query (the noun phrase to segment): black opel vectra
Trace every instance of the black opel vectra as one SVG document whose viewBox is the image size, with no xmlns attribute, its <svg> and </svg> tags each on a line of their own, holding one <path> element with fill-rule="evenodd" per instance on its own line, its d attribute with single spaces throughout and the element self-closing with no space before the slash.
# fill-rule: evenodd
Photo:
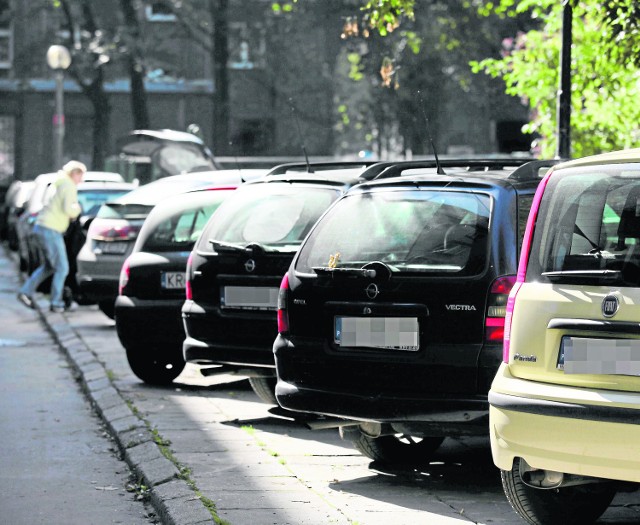
<svg viewBox="0 0 640 525">
<path fill-rule="evenodd" d="M 439 167 L 417 162 L 388 167 L 378 179 L 353 188 L 322 217 L 309 234 L 282 280 L 278 302 L 278 335 L 273 347 L 277 371 L 276 399 L 284 409 L 323 415 L 325 427 L 336 426 L 344 438 L 351 440 L 364 455 L 386 463 L 421 462 L 437 449 L 446 436 L 487 434 L 488 390 L 501 359 L 506 300 L 516 277 L 518 255 L 528 213 L 542 172 L 554 162 L 534 161 L 517 166 L 518 162 L 489 161 L 443 162 Z"/>
<path fill-rule="evenodd" d="M 263 179 L 244 184 L 225 201 L 207 224 L 190 257 L 187 267 L 187 298 L 182 309 L 186 338 L 183 346 L 185 361 L 200 365 L 217 365 L 202 369 L 203 374 L 234 373 L 248 376 L 253 389 L 263 401 L 275 404 L 275 366 L 271 347 L 277 334 L 276 310 L 280 282 L 302 241 L 318 218 L 348 189 L 366 177 L 374 177 L 386 164 L 372 165 L 365 163 L 326 163 L 313 165 L 297 164 L 277 166 Z"/>
</svg>

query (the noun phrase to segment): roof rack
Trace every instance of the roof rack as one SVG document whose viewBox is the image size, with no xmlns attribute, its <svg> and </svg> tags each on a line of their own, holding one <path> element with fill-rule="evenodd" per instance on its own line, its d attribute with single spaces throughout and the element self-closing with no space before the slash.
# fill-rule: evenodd
<svg viewBox="0 0 640 525">
<path fill-rule="evenodd" d="M 304 162 L 292 163 L 286 163 L 278 165 L 272 168 L 265 176 L 269 176 L 282 175 L 292 171 L 296 172 L 313 173 L 316 171 L 325 171 L 337 169 L 356 168 L 366 168 L 375 164 L 375 161 L 336 161 L 334 162 L 313 162 L 308 165 Z"/>
<path fill-rule="evenodd" d="M 473 171 L 483 171 L 503 169 L 507 167 L 519 167 L 531 159 L 506 158 L 504 159 L 440 159 L 439 164 L 444 168 L 463 168 L 470 172 Z M 399 176 L 406 170 L 422 168 L 438 168 L 438 162 L 434 159 L 427 160 L 391 162 L 381 170 L 369 168 L 362 175 L 363 180 L 369 180 L 387 178 Z M 372 168 L 379 168 L 377 165 Z"/>
</svg>

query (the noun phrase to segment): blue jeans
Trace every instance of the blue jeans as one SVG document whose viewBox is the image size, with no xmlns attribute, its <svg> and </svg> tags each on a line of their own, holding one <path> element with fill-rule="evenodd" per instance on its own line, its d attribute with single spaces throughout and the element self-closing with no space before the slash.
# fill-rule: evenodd
<svg viewBox="0 0 640 525">
<path fill-rule="evenodd" d="M 52 275 L 53 275 L 50 294 L 51 306 L 58 307 L 64 307 L 63 294 L 64 283 L 69 270 L 69 266 L 63 234 L 57 231 L 36 224 L 34 228 L 33 233 L 41 250 L 44 259 L 42 263 L 21 287 L 20 292 L 32 297 L 42 282 Z"/>
</svg>

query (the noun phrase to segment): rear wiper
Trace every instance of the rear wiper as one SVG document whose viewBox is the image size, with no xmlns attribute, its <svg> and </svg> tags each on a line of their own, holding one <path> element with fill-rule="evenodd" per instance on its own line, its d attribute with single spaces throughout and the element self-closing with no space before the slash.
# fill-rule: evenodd
<svg viewBox="0 0 640 525">
<path fill-rule="evenodd" d="M 556 271 L 542 272 L 542 276 L 546 277 L 552 280 L 566 278 L 574 278 L 595 279 L 593 280 L 601 279 L 614 280 L 621 277 L 622 272 L 618 270 L 598 269 L 594 270 L 572 270 Z"/>
<path fill-rule="evenodd" d="M 220 241 L 213 239 L 209 239 L 208 241 L 213 247 L 216 252 L 241 252 L 245 250 L 245 247 L 237 244 Z"/>
</svg>

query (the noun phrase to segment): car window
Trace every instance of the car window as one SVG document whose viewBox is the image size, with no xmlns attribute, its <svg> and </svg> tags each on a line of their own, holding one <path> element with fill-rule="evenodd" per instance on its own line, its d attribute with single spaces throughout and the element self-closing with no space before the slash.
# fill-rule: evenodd
<svg viewBox="0 0 640 525">
<path fill-rule="evenodd" d="M 521 249 L 529 213 L 531 209 L 534 197 L 534 194 L 518 194 L 518 201 L 518 256 L 520 253 Z"/>
<path fill-rule="evenodd" d="M 538 255 L 531 258 L 527 278 L 558 279 L 589 278 L 590 282 L 610 283 L 613 278 L 629 284 L 640 284 L 640 165 L 634 167 L 615 167 L 595 169 L 576 168 L 564 170 L 551 177 L 546 189 L 534 237 L 532 252 Z"/>
<path fill-rule="evenodd" d="M 207 222 L 222 200 L 221 201 L 192 209 L 182 210 L 161 221 L 146 240 L 142 249 L 149 252 L 191 250 L 201 233 Z"/>
<path fill-rule="evenodd" d="M 393 270 L 408 273 L 416 272 L 423 273 L 467 275 L 479 273 L 484 269 L 487 258 L 487 230 L 489 218 L 490 199 L 487 195 L 451 191 L 411 190 L 393 191 L 375 191 L 347 196 L 337 203 L 316 227 L 301 250 L 296 265 L 297 270 L 304 273 L 313 273 L 313 268 L 335 265 L 342 268 L 358 268 L 370 262 L 379 261 L 387 263 Z"/>
<path fill-rule="evenodd" d="M 81 207 L 83 215 L 95 215 L 102 204 L 108 200 L 121 196 L 128 192 L 130 190 L 92 190 L 88 191 L 78 191 L 78 201 Z"/>
<path fill-rule="evenodd" d="M 338 190 L 323 187 L 303 186 L 274 183 L 248 186 L 240 190 L 222 205 L 204 231 L 200 245 L 201 249 L 210 249 L 209 239 L 242 246 L 252 243 L 259 243 L 272 248 L 296 249 L 320 216 L 339 196 Z"/>
</svg>

